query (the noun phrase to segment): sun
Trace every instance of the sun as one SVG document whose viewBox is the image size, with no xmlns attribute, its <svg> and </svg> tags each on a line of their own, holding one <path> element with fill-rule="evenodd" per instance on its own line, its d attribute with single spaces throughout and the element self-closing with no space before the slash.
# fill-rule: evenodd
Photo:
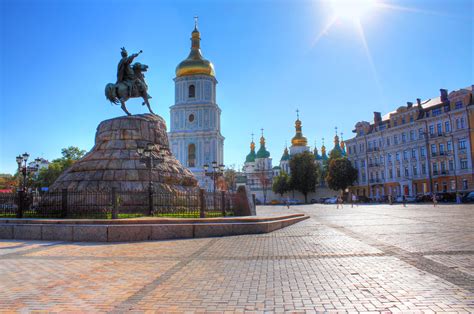
<svg viewBox="0 0 474 314">
<path fill-rule="evenodd" d="M 370 11 L 377 5 L 376 0 L 330 0 L 330 3 L 336 17 L 339 18 L 348 19 L 356 21 L 360 20 L 360 19 Z"/>
</svg>

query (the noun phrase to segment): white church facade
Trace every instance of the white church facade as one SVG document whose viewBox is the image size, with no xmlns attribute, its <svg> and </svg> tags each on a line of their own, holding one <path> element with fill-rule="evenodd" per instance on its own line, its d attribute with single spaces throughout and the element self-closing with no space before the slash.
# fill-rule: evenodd
<svg viewBox="0 0 474 314">
<path fill-rule="evenodd" d="M 212 190 L 212 181 L 204 175 L 204 165 L 212 165 L 213 161 L 219 165 L 223 164 L 224 158 L 223 146 L 224 138 L 221 133 L 220 115 L 221 111 L 216 101 L 216 87 L 217 83 L 213 66 L 211 62 L 203 58 L 200 48 L 200 34 L 195 24 L 191 40 L 191 50 L 189 56 L 177 66 L 175 80 L 175 104 L 170 107 L 170 130 L 168 134 L 171 150 L 178 160 L 192 171 L 203 188 Z"/>
</svg>

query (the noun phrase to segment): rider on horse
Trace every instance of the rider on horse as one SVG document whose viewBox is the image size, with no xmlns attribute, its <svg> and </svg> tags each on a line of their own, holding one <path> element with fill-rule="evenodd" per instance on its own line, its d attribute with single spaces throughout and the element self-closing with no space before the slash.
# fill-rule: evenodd
<svg viewBox="0 0 474 314">
<path fill-rule="evenodd" d="M 135 75 L 131 65 L 133 61 L 142 51 L 138 53 L 133 54 L 129 57 L 127 52 L 125 48 L 121 48 L 121 54 L 122 58 L 118 64 L 117 73 L 117 84 L 122 83 L 128 87 L 128 91 L 129 97 L 133 97 L 140 93 L 140 91 L 146 90 L 146 85 L 144 81 L 143 81 Z"/>
</svg>

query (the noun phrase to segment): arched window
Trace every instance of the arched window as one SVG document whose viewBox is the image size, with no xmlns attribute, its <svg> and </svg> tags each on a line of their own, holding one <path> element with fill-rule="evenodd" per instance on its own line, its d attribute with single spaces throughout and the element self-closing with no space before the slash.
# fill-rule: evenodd
<svg viewBox="0 0 474 314">
<path fill-rule="evenodd" d="M 189 144 L 188 147 L 188 167 L 195 167 L 196 154 L 195 153 L 195 144 Z"/>
<path fill-rule="evenodd" d="M 189 85 L 188 97 L 190 98 L 194 98 L 195 96 L 195 86 L 193 85 Z"/>
</svg>

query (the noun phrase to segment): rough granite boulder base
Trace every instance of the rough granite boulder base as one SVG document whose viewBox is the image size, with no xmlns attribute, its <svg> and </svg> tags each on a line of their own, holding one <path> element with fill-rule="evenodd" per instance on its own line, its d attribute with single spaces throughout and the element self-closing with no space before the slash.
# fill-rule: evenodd
<svg viewBox="0 0 474 314">
<path fill-rule="evenodd" d="M 140 162 L 137 148 L 146 148 L 147 143 L 153 143 L 160 147 L 165 153 L 165 161 L 159 164 L 152 170 L 151 177 L 156 191 L 163 192 L 181 191 L 197 187 L 197 181 L 191 171 L 184 167 L 172 154 L 169 147 L 165 120 L 158 115 L 148 114 L 125 116 L 103 121 L 99 124 L 96 134 L 94 147 L 81 159 L 63 173 L 49 189 L 56 190 L 67 189 L 71 191 L 87 191 L 108 190 L 115 188 L 120 191 L 147 191 L 150 174 L 145 165 Z"/>
</svg>

